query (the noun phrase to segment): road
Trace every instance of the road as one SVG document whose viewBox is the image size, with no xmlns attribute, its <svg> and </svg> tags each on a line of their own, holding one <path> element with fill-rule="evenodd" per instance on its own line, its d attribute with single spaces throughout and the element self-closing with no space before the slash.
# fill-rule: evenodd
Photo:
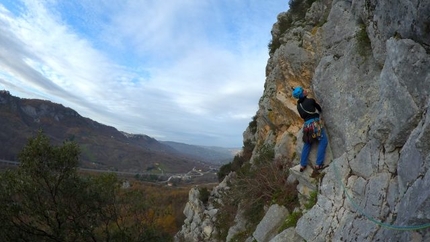
<svg viewBox="0 0 430 242">
<path fill-rule="evenodd" d="M 162 172 L 162 174 L 156 174 L 148 172 L 128 172 L 120 171 L 104 170 L 85 168 L 79 168 L 79 170 L 84 171 L 102 173 L 114 173 L 120 175 L 125 175 L 134 176 L 138 174 L 139 175 L 152 175 L 159 176 L 168 177 L 166 181 L 161 181 L 161 183 L 169 182 L 171 179 L 178 178 L 185 178 L 189 177 L 189 178 L 197 176 L 202 176 L 211 172 L 216 172 L 215 168 L 210 167 L 208 171 L 203 171 L 194 167 L 193 169 L 186 173 L 166 173 Z M 0 158 L 0 163 L 7 165 L 14 166 L 19 166 L 20 162 L 12 161 L 1 159 Z"/>
</svg>

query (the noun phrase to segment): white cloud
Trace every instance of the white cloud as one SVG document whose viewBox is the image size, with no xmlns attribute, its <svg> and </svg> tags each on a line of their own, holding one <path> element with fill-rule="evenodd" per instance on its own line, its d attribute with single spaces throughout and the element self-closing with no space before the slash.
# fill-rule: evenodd
<svg viewBox="0 0 430 242">
<path fill-rule="evenodd" d="M 242 146 L 242 134 L 258 107 L 258 101 L 262 93 L 268 55 L 267 44 L 270 39 L 270 31 L 278 13 L 283 12 L 284 1 L 237 0 L 233 1 L 222 0 L 202 1 L 198 0 L 172 1 L 167 4 L 163 1 L 107 1 L 103 0 L 55 1 L 29 1 L 23 1 L 22 10 L 11 7 L 12 0 L 3 3 L 11 12 L 0 6 L 0 46 L 6 46 L 0 49 L 0 88 L 4 88 L 21 97 L 43 98 L 71 107 L 82 115 L 130 133 L 143 133 L 159 139 L 206 145 Z"/>
</svg>

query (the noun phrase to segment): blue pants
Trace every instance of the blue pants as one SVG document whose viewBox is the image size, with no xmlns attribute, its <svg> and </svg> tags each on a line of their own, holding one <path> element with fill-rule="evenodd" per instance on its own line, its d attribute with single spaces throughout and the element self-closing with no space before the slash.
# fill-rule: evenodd
<svg viewBox="0 0 430 242">
<path fill-rule="evenodd" d="M 328 145 L 328 140 L 324 129 L 322 129 L 321 132 L 321 138 L 319 139 L 318 146 L 318 150 L 317 154 L 316 165 L 323 165 L 326 151 L 327 143 Z M 300 165 L 303 167 L 307 166 L 307 162 L 309 154 L 311 149 L 312 143 L 304 143 L 304 145 L 302 151 Z"/>
</svg>

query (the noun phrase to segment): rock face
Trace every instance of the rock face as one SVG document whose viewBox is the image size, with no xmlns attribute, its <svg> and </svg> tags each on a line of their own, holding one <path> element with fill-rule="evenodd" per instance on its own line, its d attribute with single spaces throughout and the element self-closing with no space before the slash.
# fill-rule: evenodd
<svg viewBox="0 0 430 242">
<path fill-rule="evenodd" d="M 280 14 L 272 29 L 273 43 L 279 43 L 278 48 L 273 48 L 267 65 L 265 89 L 256 115 L 257 131 L 251 133 L 249 127 L 244 134 L 244 140 L 251 140 L 259 146 L 266 144 L 275 144 L 276 157 L 295 160 L 296 165 L 301 151 L 300 140 L 291 138 L 300 136 L 301 121 L 296 110 L 296 102 L 291 95 L 291 87 L 300 85 L 310 90 L 310 95 L 318 100 L 324 110 L 322 115 L 329 138 L 329 155 L 325 162 L 331 163 L 317 187 L 306 184 L 308 173 L 292 172 L 296 176 L 300 176 L 298 189 L 302 190 L 306 187 L 318 190 L 317 203 L 300 218 L 295 229 L 296 241 L 430 241 L 430 98 L 430 1 L 418 0 L 357 0 L 353 1 L 317 0 L 312 3 L 304 16 L 298 17 L 290 11 Z M 275 241 L 291 230 L 269 236 Z M 316 160 L 311 155 L 310 165 Z"/>
</svg>

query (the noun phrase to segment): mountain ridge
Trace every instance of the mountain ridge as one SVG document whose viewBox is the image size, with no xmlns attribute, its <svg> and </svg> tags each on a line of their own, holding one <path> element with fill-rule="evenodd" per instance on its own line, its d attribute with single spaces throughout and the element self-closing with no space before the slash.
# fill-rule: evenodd
<svg viewBox="0 0 430 242">
<path fill-rule="evenodd" d="M 82 116 L 75 110 L 47 100 L 19 98 L 11 95 L 9 91 L 4 90 L 0 92 L 0 116 L 2 120 L 0 124 L 0 159 L 16 161 L 18 154 L 27 142 L 28 138 L 34 136 L 36 132 L 41 131 L 50 138 L 55 145 L 67 140 L 76 141 L 81 147 L 81 167 L 88 168 L 134 172 L 145 172 L 152 169 L 156 165 L 160 166 L 167 173 L 185 172 L 195 167 L 204 168 L 209 166 L 204 159 L 184 153 L 149 136 L 142 134 L 129 134 Z"/>
</svg>

